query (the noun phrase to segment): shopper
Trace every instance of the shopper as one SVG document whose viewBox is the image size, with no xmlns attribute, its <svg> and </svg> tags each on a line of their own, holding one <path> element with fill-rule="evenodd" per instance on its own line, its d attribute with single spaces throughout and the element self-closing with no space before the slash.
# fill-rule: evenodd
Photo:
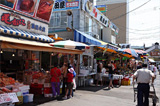
<svg viewBox="0 0 160 106">
<path fill-rule="evenodd" d="M 112 63 L 114 63 L 112 61 L 108 64 L 109 74 L 109 80 L 110 80 L 108 88 L 109 90 L 111 86 L 113 88 L 112 80 L 113 80 L 114 67 Z"/>
<path fill-rule="evenodd" d="M 61 69 L 62 73 L 61 71 L 62 75 L 62 79 L 63 83 L 62 88 L 62 95 L 65 95 L 65 88 L 67 84 L 67 75 L 68 63 L 64 62 L 64 63 Z"/>
<path fill-rule="evenodd" d="M 142 63 L 143 62 L 139 61 L 137 67 L 137 69 L 141 69 L 142 67 Z"/>
<path fill-rule="evenodd" d="M 72 97 L 72 89 L 73 89 L 73 77 L 75 76 L 73 75 L 74 69 L 70 66 L 70 64 L 68 65 L 68 73 L 67 73 L 67 90 L 66 90 L 66 93 L 65 96 L 62 99 L 66 100 L 67 98 L 71 98 Z M 70 92 L 69 96 L 68 96 L 68 92 Z M 68 96 L 68 97 L 67 97 Z"/>
<path fill-rule="evenodd" d="M 59 96 L 60 94 L 60 83 L 61 71 L 62 70 L 58 69 L 57 65 L 59 64 L 55 63 L 54 64 L 54 68 L 51 69 L 51 74 L 50 72 L 51 78 L 51 82 L 53 97 L 55 98 Z"/>
<path fill-rule="evenodd" d="M 156 77 L 158 74 L 158 70 L 155 62 L 153 69 L 153 72 L 155 76 L 155 80 L 156 78 Z"/>
<path fill-rule="evenodd" d="M 98 86 L 99 80 L 101 82 L 101 86 L 103 86 L 102 77 L 102 67 L 103 67 L 99 60 L 97 60 L 97 81 L 96 86 Z"/>
<path fill-rule="evenodd" d="M 134 74 L 133 79 L 133 83 L 134 85 L 134 81 L 137 77 L 137 82 L 138 84 L 137 88 L 138 90 L 137 95 L 138 101 L 137 99 L 138 105 L 139 106 L 149 106 L 149 95 L 150 87 L 149 85 L 151 77 L 152 77 L 152 85 L 154 81 L 154 73 L 152 73 L 152 71 L 147 69 L 147 64 L 143 64 L 142 67 L 144 68 L 138 69 Z M 144 99 L 146 100 L 143 100 Z"/>
</svg>

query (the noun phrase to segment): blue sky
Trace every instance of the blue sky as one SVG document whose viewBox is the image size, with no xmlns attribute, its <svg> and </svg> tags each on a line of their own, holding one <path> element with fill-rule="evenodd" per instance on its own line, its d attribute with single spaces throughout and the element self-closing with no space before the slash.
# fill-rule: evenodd
<svg viewBox="0 0 160 106">
<path fill-rule="evenodd" d="M 129 35 L 129 42 L 131 45 L 132 46 L 143 46 L 144 43 L 146 46 L 150 46 L 156 42 L 159 42 L 160 44 L 160 0 L 151 0 L 151 1 L 147 3 L 147 4 L 136 10 L 130 13 L 129 14 L 129 29 L 128 27 Z M 149 0 L 129 0 L 129 11 L 130 11 L 138 7 L 148 1 Z"/>
</svg>

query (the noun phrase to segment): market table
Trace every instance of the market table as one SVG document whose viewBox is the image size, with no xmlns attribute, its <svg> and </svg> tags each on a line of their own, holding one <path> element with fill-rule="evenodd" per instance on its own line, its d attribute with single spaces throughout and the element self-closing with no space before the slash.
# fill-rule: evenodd
<svg viewBox="0 0 160 106">
<path fill-rule="evenodd" d="M 87 77 L 90 76 L 95 75 L 97 73 L 95 72 L 91 72 L 88 70 L 81 69 L 79 75 L 77 75 L 78 77 L 78 86 L 82 86 L 81 83 L 82 85 L 82 81 L 85 88 Z"/>
<path fill-rule="evenodd" d="M 119 80 L 119 87 L 121 84 L 121 79 L 123 79 L 123 75 L 113 74 L 113 80 Z M 102 77 L 109 77 L 109 74 L 103 74 Z"/>
</svg>

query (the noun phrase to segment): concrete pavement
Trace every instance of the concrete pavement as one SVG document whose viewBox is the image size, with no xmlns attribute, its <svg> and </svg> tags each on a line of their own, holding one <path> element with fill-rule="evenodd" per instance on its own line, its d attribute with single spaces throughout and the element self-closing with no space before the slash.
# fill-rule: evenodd
<svg viewBox="0 0 160 106">
<path fill-rule="evenodd" d="M 106 86 L 101 87 L 97 87 L 93 86 L 91 87 L 84 87 L 78 88 L 74 94 L 74 97 L 70 99 L 66 100 L 58 101 L 56 100 L 39 105 L 40 106 L 136 106 L 136 102 L 133 102 L 134 98 L 133 87 L 131 86 L 122 86 L 118 88 L 114 88 L 110 90 L 108 90 Z M 160 76 L 157 76 L 157 79 L 155 81 L 155 87 L 157 95 L 160 99 Z M 152 106 L 152 101 L 150 97 L 150 106 Z M 160 103 L 156 104 L 159 106 L 160 106 Z"/>
</svg>

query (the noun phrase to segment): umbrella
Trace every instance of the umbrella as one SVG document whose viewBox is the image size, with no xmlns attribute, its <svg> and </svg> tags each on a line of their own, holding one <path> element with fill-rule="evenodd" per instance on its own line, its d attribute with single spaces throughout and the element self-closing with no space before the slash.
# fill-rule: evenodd
<svg viewBox="0 0 160 106">
<path fill-rule="evenodd" d="M 135 50 L 137 54 L 146 55 L 147 55 L 147 52 L 142 50 Z"/>
<path fill-rule="evenodd" d="M 123 49 L 118 50 L 120 53 L 125 54 L 126 54 L 126 58 L 127 57 L 130 57 L 128 56 L 127 55 L 128 54 L 133 56 L 134 57 L 138 57 L 138 55 L 135 50 L 136 49 L 125 48 Z"/>
<path fill-rule="evenodd" d="M 78 49 L 83 50 L 81 49 L 89 48 L 89 46 L 83 43 L 73 41 L 69 40 L 64 40 L 66 41 L 58 41 L 54 43 L 50 43 L 51 46 L 64 48 L 71 49 Z"/>
</svg>

